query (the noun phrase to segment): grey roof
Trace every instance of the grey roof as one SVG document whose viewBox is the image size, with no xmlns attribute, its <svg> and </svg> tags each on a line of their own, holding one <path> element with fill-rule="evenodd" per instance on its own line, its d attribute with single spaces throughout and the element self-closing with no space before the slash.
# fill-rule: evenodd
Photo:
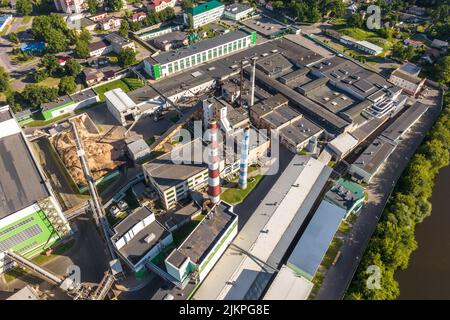
<svg viewBox="0 0 450 320">
<path fill-rule="evenodd" d="M 104 39 L 101 40 L 96 42 L 89 43 L 88 47 L 91 52 L 94 51 L 104 48 L 108 47 L 110 44 L 110 42 L 108 40 Z"/>
<path fill-rule="evenodd" d="M 358 158 L 352 165 L 360 168 L 371 175 L 375 174 L 378 170 L 381 165 L 393 151 L 396 146 L 396 142 L 389 142 L 383 139 L 377 138 L 373 142 Z"/>
<path fill-rule="evenodd" d="M 98 95 L 97 94 L 93 89 L 87 89 L 89 90 L 84 90 L 80 92 L 70 95 L 70 98 L 75 102 L 80 102 L 94 97 Z"/>
<path fill-rule="evenodd" d="M 210 215 L 210 218 L 204 218 L 188 237 L 181 245 L 178 249 L 179 252 L 185 256 L 190 258 L 191 261 L 196 264 L 201 262 L 213 247 L 220 237 L 237 217 L 233 214 L 229 212 L 229 208 L 225 203 L 221 203 L 215 207 L 214 213 Z M 170 257 L 169 260 L 171 262 Z"/>
<path fill-rule="evenodd" d="M 129 92 L 126 94 L 137 104 L 150 100 L 159 96 L 159 94 L 151 87 L 147 85 L 145 86 Z"/>
<path fill-rule="evenodd" d="M 160 223 L 155 220 L 144 228 L 139 233 L 135 234 L 133 238 L 128 240 L 126 244 L 118 251 L 133 264 L 138 263 L 157 243 L 170 235 L 170 232 L 163 227 Z M 113 241 L 116 241 L 130 230 L 130 229 L 152 213 L 147 207 L 142 207 L 130 214 L 118 225 L 113 229 L 117 232 L 113 237 Z M 144 240 L 149 234 L 154 234 L 155 236 L 153 240 L 148 243 Z"/>
<path fill-rule="evenodd" d="M 5 110 L 0 112 L 0 123 L 7 120 L 12 119 L 13 117 L 12 113 L 8 110 Z M 21 112 L 19 113 L 17 113 L 16 116 L 19 114 L 23 113 Z M 28 108 L 27 110 L 29 110 Z"/>
<path fill-rule="evenodd" d="M 147 172 L 155 181 L 161 190 L 165 190 L 181 183 L 191 177 L 207 169 L 207 164 L 202 162 L 200 163 L 194 163 L 193 160 L 198 158 L 203 159 L 204 146 L 199 138 L 176 148 L 173 152 L 177 160 L 181 160 L 185 159 L 189 163 L 177 163 L 173 162 L 171 157 L 172 153 L 169 152 L 143 165 L 143 167 Z"/>
<path fill-rule="evenodd" d="M 418 77 L 402 71 L 403 70 L 397 69 L 392 74 L 392 75 L 405 80 L 412 83 L 417 84 L 418 84 L 424 79 L 422 79 Z"/>
<path fill-rule="evenodd" d="M 185 261 L 186 261 L 187 257 L 178 250 L 176 249 L 171 252 L 166 260 L 167 261 L 171 264 L 178 268 L 180 268 Z"/>
<path fill-rule="evenodd" d="M 37 201 L 50 196 L 50 195 L 41 176 L 24 139 L 21 133 L 17 133 L 0 139 L 0 219 L 29 206 Z"/>
<path fill-rule="evenodd" d="M 305 118 L 302 118 L 285 127 L 280 130 L 280 134 L 288 141 L 293 145 L 297 146 L 303 143 L 307 140 L 314 136 L 323 131 L 323 129 L 317 126 L 313 123 Z"/>
<path fill-rule="evenodd" d="M 397 141 L 423 114 L 428 110 L 428 106 L 417 101 L 414 105 L 408 108 L 382 133 L 382 136 L 393 141 Z"/>
<path fill-rule="evenodd" d="M 262 71 L 266 74 L 272 77 L 274 76 L 278 76 L 282 75 L 293 68 L 293 64 L 280 53 L 275 53 L 275 54 L 267 56 L 257 60 L 256 67 Z"/>
<path fill-rule="evenodd" d="M 267 76 L 260 71 L 256 69 L 256 78 L 261 81 L 266 85 L 277 91 L 290 100 L 293 105 L 300 108 L 302 112 L 303 112 L 312 118 L 314 122 L 330 131 L 343 131 L 350 123 L 314 102 L 299 93 L 277 81 Z"/>
<path fill-rule="evenodd" d="M 46 103 L 42 104 L 41 107 L 42 111 L 50 110 L 54 108 L 67 103 L 72 102 L 72 100 L 69 95 L 63 95 L 65 96 L 60 96 L 53 101 Z"/>
<path fill-rule="evenodd" d="M 308 66 L 321 60 L 324 58 L 323 56 L 290 40 L 286 38 L 280 38 L 282 39 L 275 40 L 274 44 L 278 46 L 281 53 L 293 63 L 299 66 Z"/>
<path fill-rule="evenodd" d="M 148 145 L 145 141 L 144 139 L 139 139 L 137 140 L 132 142 L 127 145 L 127 147 L 131 153 L 136 154 L 138 154 L 144 151 L 150 151 L 150 149 Z"/>
<path fill-rule="evenodd" d="M 296 120 L 294 119 L 299 119 L 303 116 L 291 107 L 287 105 L 284 105 L 277 108 L 263 116 L 263 119 L 270 124 L 273 129 L 277 129 L 281 127 L 283 127 L 290 122 Z"/>
<path fill-rule="evenodd" d="M 212 48 L 249 36 L 250 35 L 246 32 L 238 30 L 234 32 L 230 32 L 216 37 L 198 42 L 191 46 L 185 47 L 180 49 L 167 52 L 151 57 L 147 58 L 149 62 L 153 64 L 157 63 L 162 64 L 166 64 L 177 60 L 183 58 L 190 56 L 194 54 L 199 53 Z"/>
<path fill-rule="evenodd" d="M 119 46 L 123 46 L 128 44 L 132 42 L 132 40 L 125 38 L 119 35 L 118 33 L 114 32 L 106 35 L 106 40 Z"/>
<path fill-rule="evenodd" d="M 237 2 L 226 6 L 225 9 L 225 11 L 227 11 L 233 14 L 237 14 L 241 12 L 243 12 L 251 8 L 251 7 L 246 4 Z"/>
<path fill-rule="evenodd" d="M 282 95 L 280 94 L 276 94 L 256 104 L 255 104 L 250 108 L 251 112 L 257 113 L 256 114 L 260 117 L 261 117 L 271 112 L 282 105 L 287 105 L 288 101 L 288 99 Z"/>
<path fill-rule="evenodd" d="M 288 84 L 293 81 L 303 76 L 304 76 L 310 72 L 310 69 L 305 67 L 298 69 L 285 75 L 280 78 L 280 81 L 286 84 Z"/>
</svg>

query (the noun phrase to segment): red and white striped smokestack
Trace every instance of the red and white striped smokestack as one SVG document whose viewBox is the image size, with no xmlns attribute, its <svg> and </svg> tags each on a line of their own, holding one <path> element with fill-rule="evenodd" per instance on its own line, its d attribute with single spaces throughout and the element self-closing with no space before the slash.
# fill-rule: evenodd
<svg viewBox="0 0 450 320">
<path fill-rule="evenodd" d="M 208 195 L 210 200 L 213 204 L 217 204 L 220 200 L 221 186 L 220 188 L 219 165 L 219 157 L 218 134 L 218 127 L 217 123 L 214 119 L 210 124 L 210 143 L 208 147 L 208 154 L 209 158 L 208 165 L 209 169 L 208 188 Z"/>
</svg>

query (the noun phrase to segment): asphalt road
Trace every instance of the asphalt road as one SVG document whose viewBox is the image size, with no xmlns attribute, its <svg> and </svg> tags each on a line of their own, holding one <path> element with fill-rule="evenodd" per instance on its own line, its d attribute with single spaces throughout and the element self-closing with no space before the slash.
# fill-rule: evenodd
<svg viewBox="0 0 450 320">
<path fill-rule="evenodd" d="M 399 177 L 408 164 L 411 158 L 427 133 L 436 120 L 440 112 L 439 107 L 433 106 L 425 113 L 420 122 L 414 125 L 387 160 L 384 166 L 381 170 L 372 180 L 367 189 L 369 195 L 369 199 L 367 203 L 362 209 L 349 234 L 345 240 L 341 248 L 341 255 L 335 266 L 330 267 L 315 298 L 317 300 L 338 300 L 343 298 L 348 287 L 349 286 L 359 264 L 361 258 L 367 246 L 383 211 L 386 203 Z"/>
</svg>

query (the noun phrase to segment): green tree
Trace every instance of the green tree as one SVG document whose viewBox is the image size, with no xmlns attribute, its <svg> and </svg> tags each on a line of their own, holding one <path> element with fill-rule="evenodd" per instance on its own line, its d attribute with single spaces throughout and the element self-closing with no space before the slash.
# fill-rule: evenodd
<svg viewBox="0 0 450 320">
<path fill-rule="evenodd" d="M 122 20 L 118 33 L 123 37 L 128 38 L 128 34 L 130 26 L 127 20 Z"/>
<path fill-rule="evenodd" d="M 62 77 L 58 86 L 59 94 L 61 95 L 74 93 L 76 90 L 76 85 L 75 78 L 71 76 L 66 76 Z"/>
<path fill-rule="evenodd" d="M 33 7 L 32 2 L 31 0 L 17 0 L 16 5 L 16 11 L 18 15 L 23 16 L 27 16 L 31 14 L 32 12 Z"/>
<path fill-rule="evenodd" d="M 110 9 L 113 11 L 120 11 L 122 9 L 123 5 L 123 1 L 121 0 L 110 0 L 108 1 Z"/>
<path fill-rule="evenodd" d="M 194 4 L 192 0 L 182 0 L 181 7 L 182 5 L 183 10 L 185 10 L 189 8 L 191 8 L 195 5 Z"/>
<path fill-rule="evenodd" d="M 437 81 L 443 84 L 449 84 L 450 82 L 450 56 L 447 55 L 440 59 L 436 65 L 435 70 L 436 77 Z"/>
<path fill-rule="evenodd" d="M 351 16 L 347 19 L 347 25 L 350 27 L 354 27 L 361 28 L 364 24 L 364 20 L 361 14 L 357 13 Z"/>
<path fill-rule="evenodd" d="M 136 53 L 133 49 L 129 48 L 127 48 L 121 50 L 118 56 L 118 62 L 120 66 L 125 67 L 129 66 L 135 63 L 136 61 Z"/>
<path fill-rule="evenodd" d="M 94 14 L 96 14 L 98 9 L 98 5 L 97 0 L 89 0 L 87 1 L 88 5 L 88 9 L 89 13 Z"/>
<path fill-rule="evenodd" d="M 78 40 L 76 44 L 75 51 L 75 52 L 79 58 L 85 59 L 89 58 L 90 54 L 89 45 L 88 47 L 88 42 L 80 40 Z"/>
<path fill-rule="evenodd" d="M 8 34 L 8 37 L 9 41 L 15 44 L 18 44 L 20 42 L 18 37 L 16 33 L 14 32 L 12 32 Z"/>
<path fill-rule="evenodd" d="M 58 71 L 60 70 L 60 66 L 57 59 L 54 55 L 50 54 L 45 54 L 41 59 L 39 65 L 42 68 L 47 72 L 47 75 L 55 76 Z"/>
<path fill-rule="evenodd" d="M 66 35 L 61 31 L 59 30 L 51 30 L 49 33 L 48 37 L 46 40 L 47 45 L 46 47 L 48 51 L 55 53 L 65 51 L 67 48 L 68 44 Z"/>
<path fill-rule="evenodd" d="M 0 92 L 5 92 L 9 90 L 10 88 L 10 77 L 3 67 L 0 67 Z"/>
<path fill-rule="evenodd" d="M 33 80 L 37 83 L 38 83 L 46 79 L 49 76 L 48 71 L 42 68 L 37 70 L 32 74 Z"/>
<path fill-rule="evenodd" d="M 65 65 L 65 70 L 67 75 L 75 77 L 79 75 L 81 73 L 82 69 L 82 67 L 80 63 L 76 60 L 72 58 L 67 61 Z"/>
<path fill-rule="evenodd" d="M 88 43 L 92 40 L 92 36 L 90 32 L 85 28 L 82 28 L 80 33 L 79 38 L 81 41 L 88 42 Z"/>
<path fill-rule="evenodd" d="M 22 100 L 23 105 L 28 106 L 33 109 L 40 107 L 44 103 L 54 100 L 58 97 L 58 90 L 55 88 L 50 88 L 35 84 L 26 85 L 20 96 Z"/>
</svg>

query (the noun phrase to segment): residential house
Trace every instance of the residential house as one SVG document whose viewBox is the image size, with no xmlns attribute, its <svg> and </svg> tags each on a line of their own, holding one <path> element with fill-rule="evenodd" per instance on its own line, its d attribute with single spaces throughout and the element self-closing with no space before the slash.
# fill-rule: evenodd
<svg viewBox="0 0 450 320">
<path fill-rule="evenodd" d="M 176 3 L 176 0 L 151 0 L 148 5 L 148 9 L 152 11 L 159 12 L 165 9 L 170 7 L 171 8 L 175 7 Z"/>
<path fill-rule="evenodd" d="M 140 11 L 141 12 L 137 12 L 131 15 L 130 20 L 132 22 L 139 22 L 146 18 L 147 16 L 148 15 L 144 12 Z"/>
</svg>

